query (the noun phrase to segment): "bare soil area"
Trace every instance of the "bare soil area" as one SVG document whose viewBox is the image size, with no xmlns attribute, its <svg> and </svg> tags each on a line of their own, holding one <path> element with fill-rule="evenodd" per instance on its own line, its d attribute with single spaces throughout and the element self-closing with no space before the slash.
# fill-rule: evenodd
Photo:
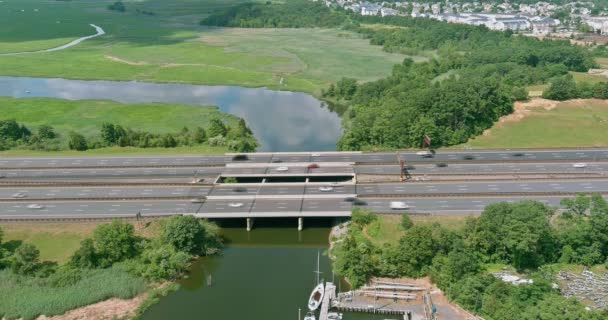
<svg viewBox="0 0 608 320">
<path fill-rule="evenodd" d="M 564 101 L 558 101 L 539 98 L 533 98 L 527 101 L 519 101 L 514 103 L 513 108 L 513 113 L 501 117 L 498 121 L 498 125 L 509 122 L 517 122 L 533 113 L 534 109 L 538 109 L 551 110 L 555 108 L 559 105 L 566 105 L 572 107 L 576 107 L 583 106 L 590 102 L 600 102 L 604 100 L 592 99 L 576 99 Z M 488 129 L 483 132 L 482 136 L 487 136 L 491 134 L 491 129 Z"/>
<path fill-rule="evenodd" d="M 37 320 L 68 320 L 107 319 L 132 319 L 135 315 L 135 311 L 148 294 L 146 293 L 142 293 L 134 298 L 126 300 L 115 298 L 111 298 L 107 300 L 72 310 L 62 315 L 48 317 L 43 315 L 38 317 Z"/>
</svg>

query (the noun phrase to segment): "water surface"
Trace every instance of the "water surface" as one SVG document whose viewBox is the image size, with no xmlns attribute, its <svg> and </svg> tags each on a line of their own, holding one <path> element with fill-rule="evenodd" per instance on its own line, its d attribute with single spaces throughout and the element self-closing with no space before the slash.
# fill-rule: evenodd
<svg viewBox="0 0 608 320">
<path fill-rule="evenodd" d="M 135 102 L 153 102 L 180 103 L 198 105 L 216 105 L 222 111 L 244 118 L 261 145 L 258 151 L 327 151 L 336 149 L 336 142 L 341 133 L 341 123 L 338 114 L 329 110 L 324 103 L 308 94 L 296 92 L 270 90 L 263 88 L 247 88 L 235 86 L 213 86 L 167 83 L 157 83 L 113 81 L 94 81 L 0 76 L 0 96 L 25 97 L 50 97 L 73 100 L 86 99 L 108 99 L 126 103 Z"/>
<path fill-rule="evenodd" d="M 190 277 L 182 281 L 179 290 L 162 299 L 145 313 L 143 320 L 179 319 L 274 320 L 297 319 L 299 308 L 304 316 L 309 295 L 316 282 L 314 272 L 317 262 L 317 253 L 321 252 L 320 269 L 323 273 L 322 277 L 329 281 L 333 278 L 328 257 L 322 254 L 327 250 L 329 226 L 320 226 L 310 227 L 301 232 L 296 231 L 295 219 L 284 219 L 278 222 L 272 219 L 273 226 L 259 226 L 261 220 L 255 222 L 259 225 L 250 232 L 245 231 L 244 226 L 236 228 L 224 228 L 223 232 L 229 243 L 220 256 L 203 258 L 192 266 Z M 390 319 L 390 316 L 374 316 L 366 314 L 346 314 L 344 320 L 355 320 Z M 341 284 L 341 289 L 345 289 L 345 284 Z M 304 221 L 310 224 L 309 220 Z"/>
</svg>

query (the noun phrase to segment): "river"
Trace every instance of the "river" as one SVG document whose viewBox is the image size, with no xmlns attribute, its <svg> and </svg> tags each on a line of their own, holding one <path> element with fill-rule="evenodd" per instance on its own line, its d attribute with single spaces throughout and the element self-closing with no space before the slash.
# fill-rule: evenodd
<svg viewBox="0 0 608 320">
<path fill-rule="evenodd" d="M 297 319 L 299 307 L 304 316 L 309 295 L 315 283 L 315 276 L 313 272 L 316 268 L 317 252 L 321 253 L 320 269 L 323 273 L 322 277 L 331 282 L 332 276 L 329 260 L 325 254 L 328 247 L 329 219 L 319 220 L 307 219 L 306 223 L 310 226 L 299 233 L 296 229 L 296 219 L 258 219 L 252 232 L 247 232 L 244 225 L 223 227 L 222 232 L 228 242 L 220 256 L 202 258 L 193 265 L 189 277 L 181 281 L 179 290 L 170 294 L 148 310 L 144 315 L 143 320 L 182 319 L 255 320 L 274 320 Z M 375 316 L 364 314 L 345 314 L 344 320 L 383 319 L 390 319 L 390 316 Z M 340 288 L 345 289 L 346 284 L 342 284 Z"/>
<path fill-rule="evenodd" d="M 264 88 L 247 88 L 236 86 L 214 86 L 168 83 L 151 83 L 131 81 L 98 81 L 0 76 L 0 96 L 25 97 L 49 97 L 74 100 L 85 99 L 108 99 L 126 103 L 135 102 L 158 102 L 200 105 L 217 105 L 220 110 L 244 118 L 260 143 L 259 151 L 330 151 L 336 149 L 336 142 L 341 134 L 341 120 L 337 113 L 333 112 L 321 101 L 308 94 L 297 92 L 271 90 Z"/>
</svg>

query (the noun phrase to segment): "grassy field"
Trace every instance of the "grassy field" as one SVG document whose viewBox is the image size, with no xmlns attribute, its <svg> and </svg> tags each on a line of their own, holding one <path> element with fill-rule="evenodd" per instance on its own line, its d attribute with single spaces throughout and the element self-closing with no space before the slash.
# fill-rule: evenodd
<svg viewBox="0 0 608 320">
<path fill-rule="evenodd" d="M 597 63 L 601 66 L 599 67 L 603 69 L 608 69 L 608 58 L 598 58 L 600 57 L 596 58 Z"/>
<path fill-rule="evenodd" d="M 401 215 L 378 215 L 379 218 L 366 227 L 365 231 L 367 235 L 373 242 L 378 244 L 389 243 L 395 243 L 404 235 L 404 231 L 400 224 L 402 219 Z M 459 229 L 464 227 L 467 216 L 463 215 L 449 215 L 425 216 L 411 215 L 410 217 L 415 224 L 427 224 L 438 223 L 444 227 L 450 229 Z"/>
<path fill-rule="evenodd" d="M 53 277 L 47 279 L 41 278 L 17 276 L 8 269 L 0 271 L 0 317 L 32 319 L 40 314 L 51 315 L 62 314 L 66 311 L 113 297 L 130 298 L 144 291 L 148 287 L 144 279 L 130 274 L 117 267 L 113 267 L 108 269 L 83 271 L 80 280 L 65 286 L 54 286 L 49 284 Z M 61 265 L 68 261 L 70 257 L 79 246 L 82 240 L 91 236 L 96 226 L 105 222 L 85 222 L 77 221 L 55 222 L 6 222 L 0 223 L 0 227 L 4 234 L 2 242 L 2 246 L 10 250 L 24 242 L 34 244 L 40 251 L 40 261 L 53 261 Z M 158 235 L 163 220 L 155 219 L 139 223 L 133 222 L 136 234 L 145 237 L 150 237 Z"/>
<path fill-rule="evenodd" d="M 525 148 L 559 147 L 608 146 L 608 101 L 594 100 L 577 100 L 558 103 L 556 108 L 549 110 L 542 108 L 528 108 L 529 112 L 520 120 L 494 124 L 489 134 L 476 137 L 467 142 L 466 145 L 476 148 Z"/>
<path fill-rule="evenodd" d="M 69 258 L 80 245 L 80 242 L 84 239 L 91 236 L 96 226 L 105 222 L 94 222 L 69 221 L 65 222 L 14 222 L 0 223 L 0 227 L 4 233 L 2 241 L 4 246 L 15 247 L 24 242 L 30 243 L 36 246 L 40 251 L 40 259 L 44 261 L 52 261 L 62 264 L 68 261 Z M 151 237 L 157 234 L 162 220 L 157 219 L 142 224 L 134 223 L 136 233 L 142 236 Z"/>
<path fill-rule="evenodd" d="M 0 5 L 0 21 L 11 27 L 0 30 L 0 53 L 49 48 L 95 32 L 90 23 L 101 26 L 108 34 L 84 42 L 74 47 L 61 51 L 14 56 L 0 56 L 1 74 L 26 76 L 89 79 L 157 81 L 254 86 L 266 86 L 271 88 L 319 93 L 320 88 L 344 76 L 365 80 L 373 80 L 387 75 L 394 64 L 403 60 L 404 55 L 386 53 L 378 46 L 372 46 L 355 33 L 333 30 L 311 29 L 307 30 L 219 29 L 199 26 L 198 21 L 214 10 L 243 0 L 231 0 L 125 1 L 127 13 L 111 12 L 104 7 L 112 1 L 65 1 L 5 0 Z M 137 13 L 136 9 L 154 12 L 153 16 Z"/>
<path fill-rule="evenodd" d="M 69 100 L 50 98 L 22 98 L 0 97 L 0 105 L 2 109 L 1 119 L 13 119 L 30 127 L 34 128 L 43 124 L 51 125 L 60 133 L 66 133 L 73 130 L 88 136 L 98 133 L 102 123 L 107 122 L 119 124 L 125 127 L 157 133 L 176 132 L 185 126 L 191 128 L 198 126 L 206 127 L 210 119 L 214 117 L 219 117 L 229 125 L 235 125 L 238 120 L 235 116 L 221 112 L 215 107 L 177 104 L 157 103 L 131 103 L 127 104 L 108 100 Z"/>
<path fill-rule="evenodd" d="M 116 267 L 106 269 L 97 269 L 84 271 L 80 279 L 71 285 L 56 287 L 47 284 L 45 280 L 33 277 L 24 277 L 15 275 L 9 270 L 0 270 L 0 314 L 8 319 L 20 318 L 25 319 L 33 319 L 42 314 L 47 315 L 59 315 L 69 310 L 113 297 L 117 297 L 125 299 L 132 298 L 146 289 L 146 283 L 144 279 L 132 275 Z"/>
<path fill-rule="evenodd" d="M 156 133 L 179 132 L 184 126 L 192 129 L 198 126 L 207 127 L 209 120 L 214 117 L 218 117 L 224 120 L 229 126 L 236 125 L 238 118 L 228 114 L 220 112 L 216 107 L 175 104 L 155 103 L 138 103 L 124 104 L 119 102 L 106 100 L 67 100 L 51 98 L 20 98 L 0 97 L 0 104 L 2 111 L 0 115 L 0 120 L 13 119 L 34 131 L 38 126 L 45 124 L 53 126 L 60 135 L 64 137 L 71 131 L 75 131 L 89 137 L 98 135 L 102 123 L 107 122 L 119 124 L 124 127 Z M 206 145 L 191 147 L 181 147 L 172 149 L 158 148 L 119 148 L 115 147 L 90 150 L 86 152 L 77 152 L 78 156 L 87 154 L 96 155 L 121 153 L 142 154 L 175 153 L 222 153 L 228 150 L 224 147 L 213 147 Z M 28 150 L 12 150 L 0 152 L 3 155 L 51 155 L 52 152 L 40 152 Z M 58 153 L 67 154 L 76 152 L 66 150 Z"/>
</svg>

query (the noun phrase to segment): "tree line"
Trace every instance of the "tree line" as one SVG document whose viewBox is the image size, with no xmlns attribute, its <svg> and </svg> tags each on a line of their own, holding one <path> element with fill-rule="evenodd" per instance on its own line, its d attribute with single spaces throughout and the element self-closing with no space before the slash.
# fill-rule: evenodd
<svg viewBox="0 0 608 320">
<path fill-rule="evenodd" d="M 583 82 L 577 83 L 574 79 L 572 75 L 568 74 L 567 75 L 553 79 L 550 83 L 548 88 L 543 91 L 543 98 L 562 101 L 565 100 L 578 98 L 587 99 L 591 98 L 602 99 L 608 99 L 608 82 L 603 82 L 593 83 Z"/>
<path fill-rule="evenodd" d="M 42 125 L 34 132 L 22 124 L 17 123 L 14 119 L 0 120 L 0 150 L 6 150 L 14 148 L 23 148 L 48 151 L 57 151 L 65 148 L 64 143 L 67 139 L 67 149 L 80 151 L 114 146 L 125 147 L 152 148 L 152 147 L 171 148 L 182 146 L 192 146 L 206 144 L 213 146 L 225 146 L 236 152 L 254 152 L 258 145 L 257 141 L 243 119 L 240 119 L 236 126 L 232 127 L 227 126 L 223 121 L 217 118 L 212 118 L 207 129 L 200 127 L 192 129 L 185 127 L 177 133 L 153 133 L 124 127 L 118 124 L 108 123 L 103 123 L 100 128 L 99 135 L 92 137 L 86 137 L 82 134 L 74 131 L 69 132 L 66 138 L 56 133 L 54 127 L 47 125 Z"/>
<path fill-rule="evenodd" d="M 528 99 L 527 86 L 546 83 L 573 71 L 584 71 L 597 66 L 592 53 L 588 49 L 558 40 L 542 40 L 517 35 L 510 31 L 502 32 L 489 30 L 485 27 L 446 23 L 425 18 L 362 16 L 353 14 L 340 8 L 330 9 L 320 2 L 298 0 L 280 4 L 250 3 L 236 6 L 208 17 L 201 23 L 210 25 L 260 27 L 339 27 L 359 33 L 370 40 L 371 44 L 382 46 L 385 51 L 426 56 L 426 62 L 415 63 L 409 58 L 394 67 L 392 73 L 383 79 L 361 84 L 355 79 L 342 79 L 321 92 L 325 98 L 350 107 L 343 115 L 344 132 L 337 144 L 339 150 L 363 150 L 381 148 L 403 148 L 420 147 L 423 136 L 429 135 L 433 147 L 447 146 L 463 143 L 487 129 L 501 116 L 511 113 L 513 101 Z M 383 25 L 388 27 L 368 28 L 370 24 Z M 326 14 L 334 18 L 318 22 Z"/>
<path fill-rule="evenodd" d="M 4 281 L 16 282 L 23 286 L 32 286 L 48 292 L 70 292 L 68 288 L 81 288 L 85 282 L 103 281 L 105 278 L 93 280 L 86 278 L 91 276 L 96 279 L 102 274 L 121 276 L 127 274 L 126 280 L 138 283 L 142 280 L 150 284 L 173 280 L 183 275 L 192 261 L 197 257 L 216 253 L 222 245 L 217 226 L 209 222 L 190 216 L 174 216 L 168 219 L 159 221 L 159 231 L 155 237 L 147 238 L 137 234 L 133 224 L 118 220 L 98 225 L 90 237 L 82 240 L 78 249 L 69 257 L 68 262 L 61 265 L 50 261 L 41 261 L 39 248 L 30 243 L 18 241 L 2 242 L 2 229 L 0 229 L 0 278 Z M 65 306 L 50 305 L 37 301 L 16 301 L 14 302 L 29 307 L 11 311 L 16 313 L 6 314 L 7 310 L 0 307 L 0 315 L 9 318 L 25 318 L 30 319 L 42 314 L 49 316 L 82 306 L 69 304 L 74 302 L 74 297 L 66 297 Z M 6 298 L 11 294 L 5 285 L 0 285 L 0 295 Z M 106 285 L 102 282 L 92 284 L 100 290 Z M 123 283 L 124 288 L 133 288 L 131 283 Z M 87 301 L 90 297 L 84 297 L 76 301 Z M 134 292 L 122 298 L 129 298 L 138 292 Z M 80 291 L 76 294 L 89 294 Z M 105 296 L 100 299 L 110 298 Z M 23 299 L 28 297 L 16 297 Z"/>
<path fill-rule="evenodd" d="M 562 215 L 554 216 L 555 210 L 540 202 L 524 201 L 517 203 L 502 202 L 488 205 L 478 218 L 469 218 L 464 228 L 455 230 L 446 228 L 438 224 L 413 224 L 407 214 L 403 216 L 401 225 L 405 234 L 397 241 L 387 243 L 381 246 L 371 242 L 363 232 L 363 228 L 374 222 L 378 217 L 364 210 L 354 211 L 347 233 L 333 248 L 331 254 L 335 259 L 334 268 L 336 273 L 346 277 L 355 288 L 365 283 L 370 276 L 393 277 L 422 277 L 428 275 L 449 298 L 467 309 L 490 319 L 512 320 L 521 319 L 539 320 L 562 319 L 604 319 L 608 314 L 585 310 L 583 305 L 574 300 L 568 300 L 560 296 L 558 291 L 552 287 L 554 271 L 550 264 L 558 263 L 591 265 L 608 264 L 608 202 L 600 195 L 580 195 L 573 199 L 563 199 L 562 203 L 566 210 Z M 509 264 L 521 272 L 527 272 L 534 282 L 517 286 L 505 283 L 484 271 L 486 265 L 491 263 Z"/>
<path fill-rule="evenodd" d="M 265 3 L 246 3 L 231 7 L 211 14 L 200 22 L 203 25 L 249 28 L 301 28 L 324 27 L 332 27 L 340 25 L 348 21 L 347 16 L 340 12 L 328 10 L 324 5 L 307 0 L 292 0 L 281 4 L 268 1 Z"/>
</svg>

